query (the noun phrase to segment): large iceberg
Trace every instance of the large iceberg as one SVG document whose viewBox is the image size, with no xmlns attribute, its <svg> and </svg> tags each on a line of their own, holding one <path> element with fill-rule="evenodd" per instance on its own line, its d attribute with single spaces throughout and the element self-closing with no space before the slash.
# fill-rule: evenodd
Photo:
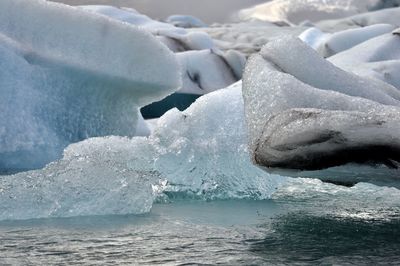
<svg viewBox="0 0 400 266">
<path fill-rule="evenodd" d="M 296 24 L 307 20 L 315 22 L 324 19 L 330 19 L 347 17 L 373 9 L 392 7 L 398 5 L 398 1 L 376 0 L 275 0 L 267 3 L 260 4 L 250 8 L 241 10 L 239 13 L 239 17 L 244 20 L 255 19 L 270 21 L 283 21 Z"/>
<path fill-rule="evenodd" d="M 134 136 L 148 133 L 137 108 L 165 97 L 175 91 L 180 85 L 179 65 L 174 55 L 151 34 L 132 26 L 61 4 L 37 0 L 2 0 L 0 4 L 0 103 L 0 171 L 5 172 L 42 167 L 47 163 L 60 157 L 64 148 L 69 144 L 91 137 L 111 135 Z"/>
<path fill-rule="evenodd" d="M 260 53 L 251 57 L 246 67 L 243 83 L 243 92 L 251 153 L 253 161 L 268 171 L 276 171 L 293 176 L 301 176 L 316 177 L 337 182 L 348 182 L 371 181 L 377 183 L 396 180 L 399 176 L 400 148 L 400 91 L 389 84 L 377 79 L 361 77 L 338 68 L 318 55 L 313 49 L 296 37 L 283 37 L 267 44 Z"/>
<path fill-rule="evenodd" d="M 241 75 L 244 68 L 245 58 L 242 54 L 236 51 L 220 51 L 212 39 L 206 32 L 200 31 L 190 31 L 183 28 L 175 27 L 172 21 L 186 18 L 183 16 L 174 16 L 170 18 L 172 24 L 154 20 L 145 15 L 141 14 L 132 8 L 119 8 L 110 6 L 98 5 L 89 5 L 77 7 L 89 12 L 103 15 L 115 20 L 134 25 L 151 33 L 172 51 L 176 53 L 176 57 L 181 67 L 182 85 L 176 93 L 158 102 L 144 108 L 142 112 L 145 118 L 151 118 L 158 117 L 173 107 L 183 107 L 183 109 L 195 99 L 199 96 L 218 89 L 224 88 L 241 79 Z"/>
<path fill-rule="evenodd" d="M 47 165 L 44 169 L 0 177 L 0 219 L 25 219 L 30 218 L 87 215 L 138 213 L 149 212 L 154 200 L 166 200 L 178 197 L 208 199 L 266 199 L 288 178 L 268 174 L 252 164 L 248 150 L 241 82 L 227 88 L 206 95 L 200 98 L 189 108 L 183 112 L 173 109 L 160 118 L 153 133 L 148 137 L 114 137 L 92 138 L 69 146 L 65 151 L 62 159 Z"/>
</svg>

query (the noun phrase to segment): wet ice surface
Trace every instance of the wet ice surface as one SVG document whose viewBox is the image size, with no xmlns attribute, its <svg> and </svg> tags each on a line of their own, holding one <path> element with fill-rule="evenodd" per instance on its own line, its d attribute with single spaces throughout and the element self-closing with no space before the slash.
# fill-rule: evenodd
<svg viewBox="0 0 400 266">
<path fill-rule="evenodd" d="M 181 265 L 200 263 L 229 265 L 292 264 L 300 265 L 319 264 L 366 264 L 387 265 L 400 259 L 398 252 L 400 245 L 400 218 L 398 214 L 399 206 L 377 210 L 367 208 L 357 211 L 351 206 L 333 209 L 316 200 L 301 201 L 281 198 L 267 201 L 182 201 L 166 204 L 156 204 L 151 213 L 139 216 L 98 216 L 61 219 L 51 219 L 5 222 L 0 222 L 0 264 L 51 264 L 66 265 L 77 264 L 94 265 L 99 263 L 114 265 L 122 263 L 148 265 L 160 264 Z"/>
</svg>

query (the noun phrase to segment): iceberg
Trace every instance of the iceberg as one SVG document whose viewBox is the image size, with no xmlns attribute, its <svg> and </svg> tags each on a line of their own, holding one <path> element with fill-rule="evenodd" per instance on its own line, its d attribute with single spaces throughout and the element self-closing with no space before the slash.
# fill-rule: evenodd
<svg viewBox="0 0 400 266">
<path fill-rule="evenodd" d="M 396 27 L 392 25 L 388 24 L 374 24 L 374 25 L 358 28 L 345 30 L 334 33 L 333 34 L 325 33 L 316 28 L 312 28 L 308 29 L 302 33 L 299 37 L 301 39 L 318 51 L 323 57 L 329 57 L 336 54 L 349 49 L 359 44 L 384 34 L 392 32 Z"/>
<path fill-rule="evenodd" d="M 136 27 L 60 4 L 37 0 L 5 0 L 0 3 L 0 107 L 0 172 L 10 172 L 38 168 L 61 157 L 63 149 L 69 144 L 91 137 L 113 135 L 132 136 L 150 133 L 137 109 L 150 103 L 161 99 L 177 90 L 181 84 L 179 65 L 174 55 L 151 34 Z"/>
<path fill-rule="evenodd" d="M 327 20 L 323 20 L 316 23 L 315 22 L 315 26 L 325 31 L 331 32 L 335 32 L 352 28 L 357 28 L 379 24 L 388 24 L 392 25 L 396 27 L 400 27 L 400 23 L 398 17 L 400 14 L 400 7 L 394 7 L 390 8 L 358 14 L 340 19 Z"/>
<path fill-rule="evenodd" d="M 270 21 L 283 21 L 295 24 L 305 21 L 310 21 L 315 22 L 324 19 L 330 19 L 346 17 L 368 11 L 368 10 L 386 7 L 391 7 L 397 3 L 390 4 L 385 0 L 309 0 L 276 0 L 266 3 L 260 4 L 250 8 L 241 10 L 239 13 L 239 17 L 243 20 L 256 19 Z"/>
<path fill-rule="evenodd" d="M 182 69 L 181 74 L 183 83 L 179 90 L 174 94 L 160 101 L 145 107 L 142 111 L 145 118 L 152 118 L 159 117 L 172 107 L 182 107 L 183 110 L 199 96 L 228 86 L 241 79 L 241 75 L 244 68 L 245 58 L 241 53 L 232 50 L 224 51 L 220 51 L 215 45 L 213 40 L 207 33 L 200 31 L 193 31 L 175 26 L 179 21 L 196 22 L 194 18 L 183 16 L 171 16 L 167 21 L 167 23 L 154 20 L 145 15 L 141 14 L 132 8 L 118 8 L 110 6 L 96 5 L 91 5 L 87 6 L 79 6 L 79 8 L 88 12 L 99 14 L 103 15 L 115 20 L 134 25 L 151 33 L 172 51 L 176 53 L 176 57 Z M 198 20 L 198 26 L 202 25 Z"/>
<path fill-rule="evenodd" d="M 287 24 L 283 23 L 272 23 L 264 21 L 260 21 L 250 21 L 228 24 L 216 24 L 209 28 L 191 29 L 191 31 L 203 31 L 210 35 L 213 39 L 216 46 L 220 49 L 224 51 L 234 50 L 242 53 L 247 57 L 254 53 L 259 52 L 262 46 L 269 42 L 271 40 L 280 36 L 287 35 L 292 35 L 297 36 L 308 28 L 302 26 L 290 27 L 284 27 L 289 25 Z"/>
<path fill-rule="evenodd" d="M 188 93 L 202 95 L 218 89 L 225 88 L 241 79 L 242 71 L 244 69 L 245 59 L 242 55 L 234 51 L 222 52 L 215 50 L 203 50 L 201 51 L 189 51 L 178 53 L 176 54 L 179 62 L 181 63 L 182 68 L 183 82 L 182 89 L 179 90 L 180 93 Z"/>
<path fill-rule="evenodd" d="M 186 28 L 196 28 L 207 27 L 207 24 L 206 24 L 198 18 L 188 15 L 171 15 L 173 16 L 169 16 L 166 20 L 166 22 L 171 24 L 177 27 Z"/>
<path fill-rule="evenodd" d="M 397 30 L 368 40 L 352 48 L 337 54 L 329 58 L 328 60 L 340 68 L 354 73 L 360 76 L 373 78 L 384 81 L 392 85 L 398 89 L 400 89 L 400 78 L 398 74 L 400 70 L 400 37 Z"/>
<path fill-rule="evenodd" d="M 241 81 L 227 88 L 204 95 L 183 112 L 173 109 L 159 119 L 150 137 L 105 137 L 91 138 L 71 145 L 66 148 L 62 159 L 49 164 L 43 169 L 0 177 L 0 220 L 9 219 L 24 219 L 46 217 L 61 217 L 83 215 L 94 215 L 140 213 L 148 212 L 155 201 L 166 201 L 177 198 L 218 199 L 267 199 L 289 178 L 268 174 L 252 164 L 248 149 Z"/>
<path fill-rule="evenodd" d="M 323 180 L 346 183 L 355 183 L 363 181 L 377 183 L 394 182 L 398 186 L 400 154 L 400 115 L 400 90 L 380 80 L 360 76 L 341 70 L 317 54 L 313 49 L 297 38 L 288 36 L 280 38 L 264 46 L 260 53 L 252 56 L 247 64 L 243 80 L 243 93 L 249 137 L 250 154 L 253 162 L 268 171 L 293 176 L 317 177 Z"/>
<path fill-rule="evenodd" d="M 206 34 L 202 32 L 191 32 L 183 28 L 177 27 L 171 24 L 154 20 L 145 15 L 141 14 L 132 8 L 120 8 L 102 5 L 90 5 L 86 6 L 79 6 L 78 8 L 89 12 L 103 15 L 113 19 L 137 26 L 153 34 L 173 51 L 176 52 L 180 52 L 190 50 L 199 50 L 210 49 L 214 47 L 213 40 Z"/>
</svg>

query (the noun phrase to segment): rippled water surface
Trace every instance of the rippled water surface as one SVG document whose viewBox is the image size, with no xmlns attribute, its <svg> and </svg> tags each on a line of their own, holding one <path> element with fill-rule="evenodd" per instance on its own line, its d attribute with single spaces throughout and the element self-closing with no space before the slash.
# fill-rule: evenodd
<svg viewBox="0 0 400 266">
<path fill-rule="evenodd" d="M 150 265 L 159 264 L 182 265 L 198 264 L 247 265 L 276 264 L 287 265 L 319 264 L 328 265 L 334 264 L 347 265 L 397 265 L 400 261 L 400 218 L 397 214 L 399 210 L 385 210 L 385 214 L 379 213 L 352 213 L 348 210 L 347 215 L 334 215 L 331 209 L 315 208 L 311 211 L 300 202 L 269 201 L 186 201 L 154 205 L 150 214 L 135 216 L 112 216 L 82 217 L 63 219 L 43 219 L 23 221 L 6 221 L 0 223 L 0 264 L 20 265 L 25 264 L 47 265 L 52 264 L 64 265 L 79 264 L 91 265 L 104 264 L 145 264 Z"/>
</svg>

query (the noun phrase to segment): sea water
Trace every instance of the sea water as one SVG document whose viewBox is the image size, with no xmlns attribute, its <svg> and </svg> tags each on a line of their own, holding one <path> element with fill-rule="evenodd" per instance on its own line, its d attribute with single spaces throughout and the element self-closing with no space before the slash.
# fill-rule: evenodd
<svg viewBox="0 0 400 266">
<path fill-rule="evenodd" d="M 158 264 L 177 265 L 239 265 L 314 265 L 396 265 L 400 260 L 400 218 L 398 209 L 365 212 L 353 210 L 325 208 L 324 204 L 295 202 L 276 200 L 254 201 L 203 201 L 181 200 L 175 202 L 155 204 L 151 212 L 143 215 L 113 216 L 102 216 L 16 221 L 4 221 L 0 223 L 0 265 L 8 265 L 74 265 L 78 264 L 93 265 L 120 265 L 127 264 L 154 265 Z M 338 216 L 340 212 L 348 214 Z"/>
</svg>

